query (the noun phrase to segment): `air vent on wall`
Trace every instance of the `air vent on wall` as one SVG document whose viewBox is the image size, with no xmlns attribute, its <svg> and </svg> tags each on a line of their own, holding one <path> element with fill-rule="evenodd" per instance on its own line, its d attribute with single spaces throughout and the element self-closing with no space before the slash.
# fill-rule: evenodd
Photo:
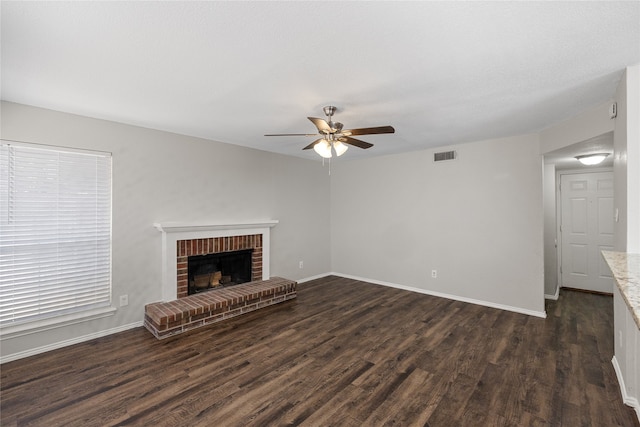
<svg viewBox="0 0 640 427">
<path fill-rule="evenodd" d="M 455 160 L 457 156 L 456 155 L 456 151 L 448 151 L 444 152 L 440 152 L 434 153 L 434 162 L 444 161 L 449 160 Z"/>
</svg>

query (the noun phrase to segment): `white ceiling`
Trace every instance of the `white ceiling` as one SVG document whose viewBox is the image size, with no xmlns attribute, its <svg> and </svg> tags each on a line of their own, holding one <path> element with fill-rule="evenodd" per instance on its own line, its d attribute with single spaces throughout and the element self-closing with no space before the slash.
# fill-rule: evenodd
<svg viewBox="0 0 640 427">
<path fill-rule="evenodd" d="M 366 157 L 539 131 L 613 98 L 624 67 L 640 62 L 640 2 L 233 2 L 1 2 L 2 94 L 4 100 L 153 128 L 296 156 L 316 158 L 315 152 L 300 149 L 314 139 L 302 137 L 264 137 L 264 133 L 312 133 L 315 129 L 306 116 L 323 117 L 322 106 L 337 105 L 336 118 L 348 128 L 394 125 L 396 134 L 358 137 L 376 145 L 367 151 L 352 147 L 341 159 Z"/>
</svg>

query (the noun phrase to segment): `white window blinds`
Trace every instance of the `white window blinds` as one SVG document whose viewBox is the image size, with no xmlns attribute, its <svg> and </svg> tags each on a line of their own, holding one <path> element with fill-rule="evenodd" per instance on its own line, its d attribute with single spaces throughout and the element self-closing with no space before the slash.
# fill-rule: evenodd
<svg viewBox="0 0 640 427">
<path fill-rule="evenodd" d="M 111 305 L 111 155 L 106 153 L 91 153 L 11 144 L 1 140 L 0 145 L 0 325 L 10 325 Z"/>
</svg>

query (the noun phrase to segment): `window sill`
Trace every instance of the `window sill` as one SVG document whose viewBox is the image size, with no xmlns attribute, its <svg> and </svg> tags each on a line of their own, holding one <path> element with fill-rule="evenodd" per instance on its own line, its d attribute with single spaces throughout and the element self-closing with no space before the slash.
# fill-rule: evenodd
<svg viewBox="0 0 640 427">
<path fill-rule="evenodd" d="M 62 327 L 83 322 L 106 317 L 114 315 L 117 310 L 115 307 L 109 306 L 66 315 L 14 325 L 7 325 L 0 328 L 0 340 L 8 339 Z"/>
</svg>

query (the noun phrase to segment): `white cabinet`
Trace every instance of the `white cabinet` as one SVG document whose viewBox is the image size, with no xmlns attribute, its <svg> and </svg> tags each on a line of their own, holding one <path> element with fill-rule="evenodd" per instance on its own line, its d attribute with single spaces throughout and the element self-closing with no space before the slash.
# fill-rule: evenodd
<svg viewBox="0 0 640 427">
<path fill-rule="evenodd" d="M 614 286 L 614 320 L 615 344 L 614 357 L 612 361 L 618 378 L 624 403 L 635 408 L 640 421 L 640 330 L 637 326 L 632 316 L 629 308 L 623 299 L 617 286 Z"/>
</svg>

